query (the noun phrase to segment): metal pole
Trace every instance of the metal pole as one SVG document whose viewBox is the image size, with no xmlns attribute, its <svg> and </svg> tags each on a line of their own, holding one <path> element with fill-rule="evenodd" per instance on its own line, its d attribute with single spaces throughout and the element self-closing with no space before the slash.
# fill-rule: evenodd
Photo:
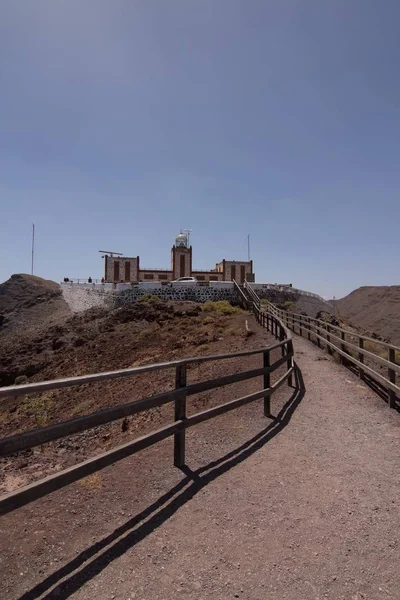
<svg viewBox="0 0 400 600">
<path fill-rule="evenodd" d="M 34 253 L 35 235 L 35 224 L 32 224 L 32 252 L 31 271 L 31 275 L 33 275 L 34 271 Z"/>
<path fill-rule="evenodd" d="M 184 231 L 186 232 L 187 240 L 187 247 L 190 248 L 190 235 L 192 231 L 191 229 L 185 229 Z"/>
</svg>

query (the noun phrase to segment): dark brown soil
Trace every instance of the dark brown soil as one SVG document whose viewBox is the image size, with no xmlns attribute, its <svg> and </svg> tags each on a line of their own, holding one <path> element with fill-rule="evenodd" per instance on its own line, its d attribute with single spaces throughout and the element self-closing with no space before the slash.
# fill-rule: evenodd
<svg viewBox="0 0 400 600">
<path fill-rule="evenodd" d="M 165 441 L 1 518 L 0 532 L 1 600 L 109 599 L 114 600 L 216 599 L 281 600 L 370 600 L 399 598 L 399 523 L 398 492 L 399 416 L 352 374 L 306 340 L 295 337 L 295 355 L 304 379 L 305 391 L 282 386 L 272 400 L 273 420 L 263 418 L 262 400 L 192 428 L 187 431 L 187 468 L 181 471 L 172 467 L 172 440 Z M 273 339 L 245 313 L 229 315 L 202 312 L 192 303 L 138 303 L 115 311 L 94 309 L 68 319 L 61 317 L 46 329 L 22 332 L 17 336 L 3 335 L 1 363 L 9 358 L 8 373 L 24 373 L 32 363 L 38 369 L 28 375 L 32 381 L 132 366 L 187 356 L 222 353 L 268 345 Z M 174 387 L 174 372 L 165 372 L 2 402 L 0 413 L 0 436 L 146 396 Z M 0 493 L 9 491 L 153 429 L 173 418 L 171 405 L 96 429 L 2 460 Z M 262 383 L 260 377 L 190 398 L 189 413 L 259 390 Z M 192 382 L 260 366 L 260 356 L 191 366 L 187 377 Z M 246 334 L 246 320 L 253 335 Z"/>
<path fill-rule="evenodd" d="M 75 316 L 64 325 L 53 327 L 12 356 L 11 372 L 22 371 L 33 363 L 35 353 L 40 352 L 36 363 L 41 369 L 30 377 L 31 382 L 103 371 L 120 369 L 193 356 L 228 353 L 267 345 L 270 338 L 265 331 L 257 328 L 253 318 L 239 309 L 232 315 L 203 311 L 198 304 L 180 302 L 138 302 L 112 311 L 95 308 Z M 0 435 L 5 436 L 68 419 L 172 389 L 175 384 L 175 373 L 173 368 L 99 384 L 94 384 L 27 396 L 16 399 L 4 399 L 0 408 Z M 105 450 L 132 436 L 153 429 L 157 425 L 172 420 L 172 408 L 168 405 L 163 407 L 47 445 L 44 449 L 33 450 L 2 461 L 3 475 L 0 479 L 0 491 L 6 491 L 13 486 L 15 472 L 18 476 L 18 483 L 30 481 L 63 466 L 70 465 L 96 452 Z M 220 376 L 243 369 L 243 361 L 224 360 L 217 363 L 189 366 L 188 371 L 189 382 Z M 191 397 L 191 407 L 211 406 L 216 395 L 210 392 Z M 231 385 L 231 392 L 237 392 L 240 388 Z M 261 367 L 262 356 L 257 358 Z M 246 320 L 251 331 L 246 330 Z"/>
<path fill-rule="evenodd" d="M 272 408 L 277 418 L 272 421 L 262 416 L 262 400 L 190 429 L 187 433 L 187 467 L 183 472 L 172 467 L 172 443 L 170 439 L 2 518 L 0 534 L 2 577 L 1 598 L 9 600 L 63 599 L 86 600 L 163 600 L 181 598 L 185 600 L 228 599 L 259 600 L 376 600 L 383 598 L 398 600 L 400 587 L 398 482 L 399 430 L 398 413 L 392 411 L 359 380 L 306 340 L 295 338 L 295 351 L 306 389 L 303 395 L 284 385 L 273 399 Z M 230 398 L 229 387 L 221 392 L 220 402 Z"/>
<path fill-rule="evenodd" d="M 390 340 L 393 344 L 400 345 L 400 286 L 388 286 L 372 287 L 360 287 L 346 297 L 335 301 L 331 301 L 334 307 L 337 306 L 339 316 L 346 321 L 371 333 L 375 333 L 384 338 Z"/>
</svg>

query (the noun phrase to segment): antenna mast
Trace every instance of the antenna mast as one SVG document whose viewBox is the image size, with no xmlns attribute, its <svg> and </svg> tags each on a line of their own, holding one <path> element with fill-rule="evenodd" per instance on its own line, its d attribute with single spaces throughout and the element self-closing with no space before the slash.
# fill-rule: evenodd
<svg viewBox="0 0 400 600">
<path fill-rule="evenodd" d="M 35 236 L 35 224 L 32 224 L 32 251 L 31 270 L 31 275 L 33 275 L 34 271 L 34 254 Z"/>
<path fill-rule="evenodd" d="M 192 229 L 184 229 L 184 230 L 187 235 L 187 247 L 190 248 L 190 234 L 192 233 Z"/>
</svg>

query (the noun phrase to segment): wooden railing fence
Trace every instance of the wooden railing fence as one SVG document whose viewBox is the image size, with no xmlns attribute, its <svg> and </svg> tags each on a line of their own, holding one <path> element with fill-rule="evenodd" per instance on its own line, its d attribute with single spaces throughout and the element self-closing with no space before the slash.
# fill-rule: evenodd
<svg viewBox="0 0 400 600">
<path fill-rule="evenodd" d="M 364 380 L 367 376 L 386 391 L 389 407 L 396 408 L 400 397 L 400 388 L 397 384 L 397 379 L 400 374 L 400 347 L 350 331 L 321 320 L 303 315 L 294 313 L 279 309 L 267 301 L 261 302 L 255 291 L 251 287 L 247 282 L 244 289 L 263 314 L 262 306 L 268 314 L 272 315 L 284 323 L 289 330 L 316 343 L 320 347 L 326 349 L 329 354 L 337 353 L 342 364 L 347 366 L 351 365 L 357 372 L 360 379 Z M 367 350 L 364 346 L 369 344 L 377 345 L 387 354 L 387 358 Z M 387 377 L 378 369 L 377 365 L 386 369 Z M 367 358 L 370 364 L 365 364 Z"/>
<path fill-rule="evenodd" d="M 228 354 L 192 358 L 122 370 L 23 385 L 0 388 L 0 401 L 7 397 L 23 397 L 29 394 L 130 377 L 141 374 L 169 369 L 175 369 L 175 390 L 163 392 L 143 399 L 108 408 L 94 413 L 0 439 L 0 456 L 6 456 L 133 415 L 173 402 L 175 408 L 174 421 L 153 432 L 119 446 L 12 492 L 0 499 L 0 514 L 4 514 L 93 473 L 156 443 L 170 436 L 174 436 L 174 465 L 181 468 L 185 463 L 185 430 L 190 427 L 259 399 L 264 398 L 264 416 L 271 416 L 270 399 L 274 392 L 286 381 L 291 385 L 294 371 L 292 334 L 277 315 L 264 313 L 254 304 L 253 309 L 260 324 L 268 329 L 279 341 L 264 348 Z M 259 376 L 263 377 L 263 387 L 258 391 L 188 416 L 187 411 L 187 398 L 195 394 Z M 187 383 L 187 365 L 254 356 L 262 356 L 262 367 L 192 384 Z M 271 374 L 285 364 L 286 370 L 275 383 L 271 384 Z M 272 352 L 280 347 L 282 356 L 271 364 Z M 248 305 L 245 294 L 240 290 L 240 303 Z"/>
</svg>

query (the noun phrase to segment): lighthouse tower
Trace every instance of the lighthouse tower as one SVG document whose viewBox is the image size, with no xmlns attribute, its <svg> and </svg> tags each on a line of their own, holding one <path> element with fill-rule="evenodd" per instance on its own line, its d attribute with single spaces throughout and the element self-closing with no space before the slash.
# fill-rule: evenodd
<svg viewBox="0 0 400 600">
<path fill-rule="evenodd" d="M 176 236 L 175 242 L 171 252 L 171 262 L 172 278 L 177 279 L 181 277 L 190 277 L 192 273 L 192 247 L 188 245 L 188 236 L 182 232 Z"/>
</svg>

